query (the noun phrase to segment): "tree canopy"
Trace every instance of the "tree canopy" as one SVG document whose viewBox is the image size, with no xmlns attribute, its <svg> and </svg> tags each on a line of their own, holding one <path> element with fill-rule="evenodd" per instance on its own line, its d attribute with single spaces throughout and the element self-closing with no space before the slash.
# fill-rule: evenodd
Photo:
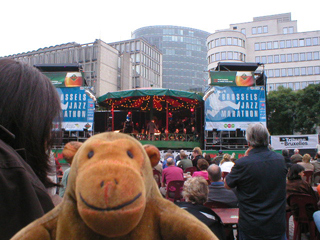
<svg viewBox="0 0 320 240">
<path fill-rule="evenodd" d="M 295 132 L 299 132 L 303 134 L 311 134 L 316 132 L 316 128 L 320 125 L 320 84 L 312 84 L 304 89 L 295 91 L 289 88 L 279 87 L 277 91 L 271 91 L 267 96 L 267 105 L 268 127 L 269 130 L 272 135 L 290 135 Z"/>
</svg>

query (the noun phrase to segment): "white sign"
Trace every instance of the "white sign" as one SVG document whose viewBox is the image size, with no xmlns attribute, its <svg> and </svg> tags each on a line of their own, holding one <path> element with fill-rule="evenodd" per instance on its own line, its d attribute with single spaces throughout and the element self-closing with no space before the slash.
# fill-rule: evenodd
<svg viewBox="0 0 320 240">
<path fill-rule="evenodd" d="M 289 149 L 313 149 L 317 148 L 318 140 L 318 136 L 319 135 L 316 134 L 312 135 L 291 135 L 275 136 L 271 136 L 271 144 L 272 148 L 276 150 Z"/>
</svg>

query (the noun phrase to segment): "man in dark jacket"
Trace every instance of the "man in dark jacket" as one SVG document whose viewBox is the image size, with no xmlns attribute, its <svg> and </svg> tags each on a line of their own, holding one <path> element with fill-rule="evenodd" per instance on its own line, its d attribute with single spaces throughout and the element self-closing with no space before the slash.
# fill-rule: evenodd
<svg viewBox="0 0 320 240">
<path fill-rule="evenodd" d="M 286 220 L 285 216 L 286 208 L 286 180 L 287 170 L 283 156 L 268 149 L 269 141 L 269 133 L 265 126 L 259 123 L 249 125 L 246 132 L 246 138 L 249 148 L 244 157 L 237 160 L 232 170 L 225 178 L 225 188 L 237 188 L 237 195 L 239 202 L 239 240 L 248 239 L 286 240 Z"/>
</svg>

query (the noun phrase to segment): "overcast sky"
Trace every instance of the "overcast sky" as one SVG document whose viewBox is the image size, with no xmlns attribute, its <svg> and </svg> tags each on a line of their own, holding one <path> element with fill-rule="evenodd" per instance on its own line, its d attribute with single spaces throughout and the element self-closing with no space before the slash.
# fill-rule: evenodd
<svg viewBox="0 0 320 240">
<path fill-rule="evenodd" d="M 166 0 L 157 1 L 147 0 L 90 0 L 86 1 L 80 0 L 57 0 L 53 1 L 37 0 L 18 0 L 2 2 L 0 10 L 0 57 L 70 42 L 75 42 L 83 44 L 92 42 L 96 39 L 101 39 L 107 43 L 130 39 L 133 31 L 141 27 L 156 25 L 171 25 L 195 28 L 213 33 L 216 30 L 229 28 L 229 24 L 251 22 L 254 17 L 291 12 L 291 20 L 297 20 L 299 32 L 320 30 L 319 0 L 298 1 L 278 0 L 256 1 L 240 0 L 200 0 L 196 1 Z"/>
</svg>

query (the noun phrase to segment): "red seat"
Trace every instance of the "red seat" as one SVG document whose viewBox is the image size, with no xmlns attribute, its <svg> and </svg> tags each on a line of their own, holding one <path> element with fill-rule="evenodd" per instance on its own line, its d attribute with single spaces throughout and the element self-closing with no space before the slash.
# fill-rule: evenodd
<svg viewBox="0 0 320 240">
<path fill-rule="evenodd" d="M 182 195 L 182 193 L 184 182 L 183 180 L 173 180 L 175 181 L 170 181 L 167 186 L 167 188 L 166 199 L 167 199 L 173 202 L 180 201 L 184 201 Z"/>
<path fill-rule="evenodd" d="M 194 167 L 189 167 L 184 170 L 184 173 L 190 172 L 191 177 L 192 175 L 196 170 L 197 172 L 197 168 L 193 166 Z"/>
<path fill-rule="evenodd" d="M 218 208 L 230 208 L 228 205 L 228 204 L 221 202 L 213 201 L 209 201 L 211 202 L 205 202 L 204 205 L 205 206 L 211 209 Z"/>
<path fill-rule="evenodd" d="M 311 239 L 316 239 L 316 229 L 315 224 L 313 218 L 313 212 L 317 210 L 317 202 L 315 198 L 307 194 L 293 194 L 289 196 L 288 201 L 294 220 L 294 233 L 293 240 L 296 240 L 297 238 L 301 239 L 301 229 L 302 225 L 307 225 L 309 230 Z"/>
<path fill-rule="evenodd" d="M 161 187 L 161 174 L 158 170 L 154 169 L 153 170 L 153 174 L 155 181 L 156 181 L 159 188 Z"/>
<path fill-rule="evenodd" d="M 304 175 L 303 180 L 304 180 L 310 184 L 312 183 L 312 181 L 313 171 L 304 171 Z"/>
</svg>

